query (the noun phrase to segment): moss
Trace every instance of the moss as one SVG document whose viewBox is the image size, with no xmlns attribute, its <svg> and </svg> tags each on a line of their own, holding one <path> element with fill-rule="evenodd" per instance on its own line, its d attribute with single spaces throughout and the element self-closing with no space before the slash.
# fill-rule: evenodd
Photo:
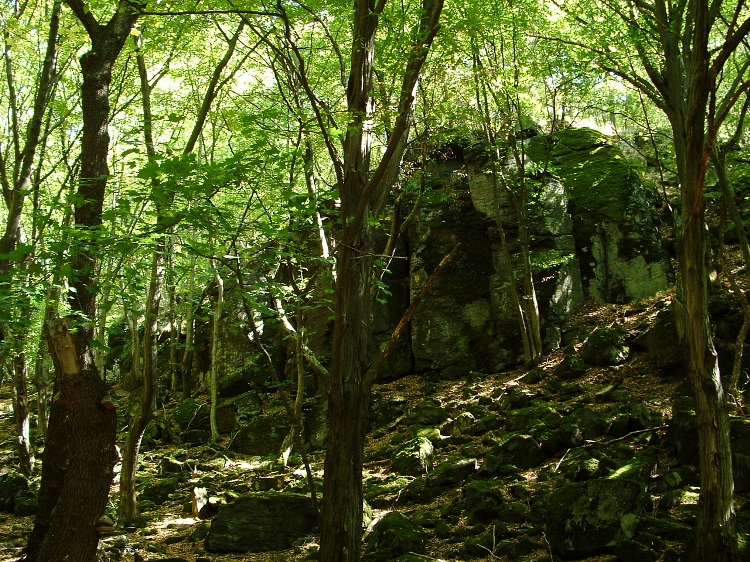
<svg viewBox="0 0 750 562">
<path fill-rule="evenodd" d="M 569 128 L 564 130 L 556 136 L 552 150 L 552 156 L 557 157 L 578 151 L 596 149 L 594 148 L 609 146 L 608 140 L 602 133 L 590 128 Z"/>
<path fill-rule="evenodd" d="M 405 516 L 398 512 L 390 512 L 376 525 L 367 542 L 367 553 L 362 559 L 375 562 L 394 560 L 403 555 L 410 554 L 425 554 L 427 537 L 423 530 L 413 523 Z"/>
</svg>

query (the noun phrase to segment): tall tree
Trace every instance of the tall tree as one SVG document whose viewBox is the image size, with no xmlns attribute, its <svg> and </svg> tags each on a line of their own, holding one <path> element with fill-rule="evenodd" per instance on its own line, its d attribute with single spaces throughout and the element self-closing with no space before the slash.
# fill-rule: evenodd
<svg viewBox="0 0 750 562">
<path fill-rule="evenodd" d="M 39 502 L 40 509 L 27 545 L 25 560 L 61 561 L 66 560 L 95 561 L 99 536 L 95 526 L 106 505 L 112 480 L 115 460 L 116 409 L 106 399 L 108 389 L 94 362 L 91 347 L 96 306 L 97 232 L 102 223 L 102 211 L 109 170 L 108 166 L 110 105 L 109 96 L 113 67 L 137 18 L 132 2 L 119 0 L 107 24 L 100 23 L 88 5 L 81 0 L 65 0 L 86 31 L 92 46 L 80 59 L 83 80 L 81 90 L 83 125 L 81 160 L 74 225 L 78 235 L 68 250 L 74 276 L 70 280 L 70 307 L 73 315 L 47 326 L 49 345 L 56 371 L 55 389 L 44 456 Z"/>
<path fill-rule="evenodd" d="M 142 368 L 138 369 L 136 363 L 138 359 L 134 356 L 134 367 L 139 371 L 142 384 L 140 398 L 133 411 L 124 445 L 120 487 L 119 515 L 122 525 L 140 524 L 140 515 L 136 500 L 135 482 L 140 444 L 147 426 L 156 415 L 156 397 L 159 375 L 156 365 L 158 329 L 157 325 L 164 281 L 164 262 L 168 240 L 174 223 L 174 218 L 171 213 L 174 201 L 175 185 L 165 185 L 155 175 L 152 179 L 152 197 L 156 202 L 156 244 L 152 253 L 149 285 L 145 308 L 143 337 L 139 342 L 137 326 L 132 330 L 135 339 L 133 348 L 142 348 Z M 183 150 L 184 157 L 190 155 L 194 150 L 204 126 L 218 89 L 227 82 L 226 77 L 222 82 L 222 75 L 233 55 L 244 25 L 240 23 L 235 33 L 228 42 L 227 51 L 213 72 L 187 143 Z M 149 82 L 145 59 L 139 49 L 137 56 L 143 106 L 144 140 L 149 163 L 157 165 L 157 155 L 153 135 L 153 119 L 151 109 L 151 91 L 154 84 Z M 216 399 L 212 403 L 212 438 L 218 439 L 218 429 L 214 437 Z M 212 372 L 216 369 L 212 361 Z M 142 34 L 136 41 L 142 41 Z"/>
<path fill-rule="evenodd" d="M 325 457 L 321 536 L 321 559 L 325 562 L 360 560 L 363 509 L 362 484 L 362 465 L 370 391 L 376 375 L 370 368 L 372 359 L 372 322 L 371 299 L 374 251 L 371 221 L 381 215 L 391 189 L 406 145 L 418 79 L 436 34 L 443 5 L 443 0 L 424 0 L 418 22 L 413 31 L 410 53 L 403 70 L 397 115 L 382 158 L 371 172 L 372 124 L 374 116 L 373 81 L 376 33 L 387 0 L 355 0 L 351 57 L 347 88 L 347 124 L 341 160 L 331 142 L 328 147 L 337 175 L 341 201 L 342 222 L 336 265 L 337 274 L 334 295 L 334 324 L 330 386 L 328 390 L 328 434 Z"/>
<path fill-rule="evenodd" d="M 23 241 L 22 217 L 24 205 L 28 196 L 39 186 L 33 186 L 34 166 L 37 162 L 38 148 L 44 137 L 43 127 L 48 105 L 54 85 L 53 75 L 55 68 L 57 50 L 56 45 L 60 19 L 61 4 L 57 0 L 50 11 L 46 50 L 36 88 L 31 117 L 26 128 L 26 136 L 22 137 L 20 120 L 23 111 L 16 93 L 17 88 L 11 47 L 12 39 L 7 29 L 4 33 L 5 45 L 5 72 L 9 106 L 13 131 L 11 138 L 12 153 L 15 157 L 13 162 L 7 162 L 0 152 L 0 165 L 4 200 L 8 210 L 4 233 L 0 239 L 0 287 L 6 295 L 18 292 L 17 284 L 29 285 L 28 260 L 33 245 L 26 246 L 19 251 L 19 244 Z M 24 349 L 30 330 L 31 303 L 28 294 L 23 294 L 13 307 L 21 311 L 18 321 L 4 320 L 0 324 L 0 369 L 6 356 L 10 355 L 11 361 L 9 365 L 14 377 L 14 415 L 16 419 L 18 453 L 22 472 L 29 475 L 35 465 L 29 431 L 29 422 L 27 380 L 27 356 Z M 15 5 L 14 19 L 18 20 L 28 5 Z M 14 282 L 14 273 L 19 274 Z"/>
<path fill-rule="evenodd" d="M 720 127 L 740 96 L 750 85 L 746 75 L 750 62 L 742 63 L 732 70 L 726 63 L 750 32 L 750 17 L 745 1 L 727 2 L 720 0 L 684 0 L 677 2 L 665 0 L 607 0 L 599 5 L 576 3 L 558 4 L 581 24 L 580 28 L 600 36 L 585 44 L 575 39 L 571 41 L 595 56 L 601 68 L 618 76 L 640 90 L 665 113 L 671 126 L 680 191 L 681 212 L 677 235 L 679 270 L 676 309 L 679 333 L 689 350 L 688 375 L 694 398 L 699 440 L 699 460 L 701 484 L 698 521 L 696 525 L 694 559 L 702 561 L 733 561 L 738 559 L 738 552 L 733 501 L 733 484 L 729 421 L 708 311 L 708 273 L 704 192 L 707 170 Z M 605 34 L 600 26 L 603 21 L 610 26 Z"/>
</svg>

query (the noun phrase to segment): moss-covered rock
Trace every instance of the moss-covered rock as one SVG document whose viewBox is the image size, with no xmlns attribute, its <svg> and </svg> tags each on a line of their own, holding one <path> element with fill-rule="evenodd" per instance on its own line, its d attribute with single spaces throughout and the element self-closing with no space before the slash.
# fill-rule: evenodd
<svg viewBox="0 0 750 562">
<path fill-rule="evenodd" d="M 290 548 L 293 541 L 311 532 L 317 524 L 316 513 L 312 506 L 308 495 L 273 492 L 260 492 L 243 496 L 232 503 L 221 508 L 213 521 L 205 542 L 207 551 L 217 553 L 229 553 L 258 552 Z"/>
<path fill-rule="evenodd" d="M 434 449 L 431 441 L 424 437 L 418 437 L 408 441 L 397 450 L 392 457 L 391 464 L 392 470 L 398 473 L 417 476 L 426 472 L 431 465 Z"/>
<path fill-rule="evenodd" d="M 502 443 L 488 452 L 481 469 L 481 473 L 487 475 L 497 474 L 499 469 L 505 465 L 512 465 L 522 470 L 538 466 L 544 461 L 546 457 L 539 443 L 530 436 L 526 435 L 516 434 L 511 436 Z"/>
<path fill-rule="evenodd" d="M 641 483 L 629 480 L 608 480 L 596 479 L 566 485 L 554 492 L 549 498 L 546 529 L 547 537 L 554 552 L 564 557 L 584 557 L 603 552 L 611 552 L 619 542 L 633 538 L 637 531 L 638 523 L 646 504 L 647 496 Z"/>
<path fill-rule="evenodd" d="M 27 479 L 21 474 L 12 471 L 5 474 L 0 475 L 0 511 L 13 512 L 14 508 L 15 499 L 23 493 L 27 491 L 29 487 Z"/>
<path fill-rule="evenodd" d="M 179 479 L 175 477 L 168 477 L 164 478 L 152 478 L 143 480 L 139 487 L 139 501 L 152 502 L 156 505 L 161 505 L 168 499 L 170 495 L 176 491 L 179 484 Z"/>
<path fill-rule="evenodd" d="M 625 156 L 622 151 L 605 136 L 595 130 L 568 128 L 553 139 L 546 140 L 536 137 L 530 141 L 528 155 L 538 163 L 549 162 L 553 171 L 559 178 L 570 201 L 576 250 L 587 291 L 592 298 L 608 302 L 624 302 L 649 296 L 669 286 L 670 269 L 664 245 L 656 227 L 658 220 L 653 210 L 650 192 L 643 186 L 636 168 Z"/>
<path fill-rule="evenodd" d="M 410 554 L 425 554 L 427 537 L 424 531 L 407 517 L 399 512 L 389 512 L 376 525 L 366 542 L 366 553 L 362 560 L 370 562 L 386 562 L 398 559 L 402 556 Z"/>
<path fill-rule="evenodd" d="M 625 362 L 630 356 L 630 337 L 624 330 L 616 328 L 606 327 L 599 327 L 592 332 L 585 342 L 581 350 L 581 355 L 584 361 L 592 365 L 601 366 L 619 365 Z"/>
</svg>

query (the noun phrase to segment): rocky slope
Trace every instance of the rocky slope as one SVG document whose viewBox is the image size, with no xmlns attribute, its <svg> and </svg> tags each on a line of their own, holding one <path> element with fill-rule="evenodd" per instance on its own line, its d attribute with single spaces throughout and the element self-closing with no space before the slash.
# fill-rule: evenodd
<svg viewBox="0 0 750 562">
<path fill-rule="evenodd" d="M 697 460 L 689 400 L 686 396 L 679 356 L 660 333 L 669 322 L 671 294 L 665 293 L 631 305 L 598 305 L 589 301 L 566 325 L 569 345 L 546 356 L 538 368 L 497 373 L 473 372 L 453 381 L 414 375 L 376 386 L 364 477 L 369 526 L 366 541 L 366 560 L 660 560 L 684 560 L 697 510 Z M 293 452 L 284 468 L 276 454 L 247 455 L 231 451 L 236 429 L 217 447 L 190 445 L 201 425 L 200 415 L 179 422 L 180 407 L 166 405 L 163 418 L 174 421 L 172 440 L 183 440 L 181 446 L 165 443 L 167 435 L 152 435 L 142 462 L 139 501 L 147 519 L 146 527 L 134 529 L 107 528 L 101 543 L 101 560 L 223 561 L 228 560 L 300 560 L 315 556 L 317 535 L 300 454 Z M 0 560 L 15 559 L 30 527 L 35 485 L 13 481 L 12 426 L 6 399 L 2 417 L 4 466 L 0 486 Z M 750 432 L 743 415 L 733 421 L 739 534 L 745 548 L 750 511 L 746 509 Z M 284 430 L 277 400 L 268 394 L 256 414 L 268 432 L 255 435 L 258 442 Z M 319 491 L 322 466 L 320 452 L 313 452 L 311 470 Z"/>
</svg>

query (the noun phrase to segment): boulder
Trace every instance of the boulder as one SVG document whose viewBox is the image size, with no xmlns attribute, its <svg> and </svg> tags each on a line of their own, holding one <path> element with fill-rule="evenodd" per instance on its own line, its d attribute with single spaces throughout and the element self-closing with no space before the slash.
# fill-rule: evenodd
<svg viewBox="0 0 750 562">
<path fill-rule="evenodd" d="M 597 413 L 590 409 L 584 407 L 576 410 L 566 417 L 561 426 L 556 432 L 562 442 L 568 447 L 573 447 L 580 446 L 584 441 L 593 439 L 604 434 L 606 430 L 606 425 L 603 420 Z"/>
<path fill-rule="evenodd" d="M 244 420 L 239 430 L 227 448 L 232 451 L 248 455 L 256 455 L 260 456 L 279 453 L 284 439 L 288 435 L 291 425 L 289 417 L 284 412 L 279 412 L 273 415 L 269 414 L 259 416 Z"/>
<path fill-rule="evenodd" d="M 686 359 L 684 347 L 679 344 L 674 314 L 671 308 L 659 312 L 655 321 L 650 325 L 648 329 L 635 339 L 634 346 L 647 350 L 655 362 L 657 368 L 669 370 L 682 365 Z"/>
<path fill-rule="evenodd" d="M 553 551 L 564 558 L 581 558 L 605 552 L 612 552 L 620 542 L 631 539 L 635 536 L 639 520 L 644 510 L 648 498 L 642 484 L 636 481 L 615 479 L 595 479 L 566 485 L 551 494 L 549 498 L 546 527 L 547 538 Z"/>
<path fill-rule="evenodd" d="M 472 480 L 464 487 L 465 505 L 464 515 L 470 525 L 485 524 L 495 521 L 501 522 L 505 525 L 524 522 L 527 517 L 526 508 L 523 502 L 515 502 L 507 490 L 507 481 L 493 479 L 491 480 Z"/>
<path fill-rule="evenodd" d="M 577 379 L 578 378 L 585 374 L 586 368 L 585 362 L 580 358 L 574 355 L 566 355 L 555 369 L 555 375 L 559 378 L 565 380 Z"/>
<path fill-rule="evenodd" d="M 592 365 L 603 366 L 618 365 L 624 363 L 630 355 L 630 348 L 629 337 L 625 331 L 620 329 L 607 327 L 599 327 L 592 332 L 585 342 L 581 350 L 581 355 L 584 361 Z"/>
<path fill-rule="evenodd" d="M 430 440 L 424 437 L 417 437 L 406 442 L 396 451 L 392 457 L 391 468 L 397 473 L 417 476 L 425 473 L 431 466 L 431 461 L 434 451 L 432 443 Z"/>
<path fill-rule="evenodd" d="M 235 553 L 258 552 L 287 549 L 296 540 L 313 531 L 317 525 L 317 518 L 309 497 L 304 495 L 273 492 L 260 492 L 246 495 L 225 506 L 221 507 L 212 522 L 205 544 L 206 551 L 214 553 Z"/>
<path fill-rule="evenodd" d="M 19 496 L 15 499 L 13 512 L 15 516 L 20 517 L 34 515 L 36 515 L 38 511 L 38 498 L 34 497 Z"/>
<path fill-rule="evenodd" d="M 139 501 L 144 501 L 153 502 L 154 505 L 161 505 L 168 499 L 170 495 L 176 491 L 179 483 L 179 479 L 175 477 L 165 477 L 163 478 L 152 478 L 143 480 L 139 487 L 139 493 L 138 497 Z"/>
<path fill-rule="evenodd" d="M 447 461 L 440 464 L 427 476 L 431 486 L 443 488 L 465 481 L 477 471 L 477 460 L 473 458 L 469 459 L 462 459 L 451 461 Z"/>
<path fill-rule="evenodd" d="M 26 477 L 16 472 L 11 471 L 0 475 L 0 511 L 9 512 L 13 513 L 16 498 L 26 492 L 29 487 Z"/>
<path fill-rule="evenodd" d="M 427 536 L 423 530 L 404 515 L 399 512 L 388 512 L 376 525 L 366 541 L 366 553 L 362 560 L 366 562 L 389 562 L 395 560 L 401 560 L 401 556 L 412 554 L 426 554 L 426 548 Z"/>
<path fill-rule="evenodd" d="M 492 475 L 497 474 L 499 469 L 506 465 L 512 465 L 522 470 L 529 469 L 540 465 L 546 458 L 541 446 L 537 441 L 530 436 L 517 434 L 512 436 L 505 441 L 488 452 L 481 469 L 482 475 Z"/>
</svg>

